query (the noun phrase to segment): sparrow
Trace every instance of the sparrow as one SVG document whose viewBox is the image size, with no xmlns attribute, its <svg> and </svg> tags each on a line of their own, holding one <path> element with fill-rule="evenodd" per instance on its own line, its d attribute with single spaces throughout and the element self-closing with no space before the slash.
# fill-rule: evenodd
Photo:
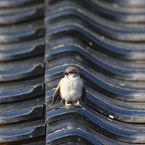
<svg viewBox="0 0 145 145">
<path fill-rule="evenodd" d="M 53 95 L 52 100 L 52 105 L 54 105 L 58 97 L 60 96 L 62 100 L 60 101 L 63 102 L 65 101 L 65 106 L 70 106 L 72 105 L 81 106 L 79 102 L 79 100 L 82 96 L 84 97 L 86 93 L 83 83 L 82 79 L 80 78 L 80 74 L 78 70 L 76 68 L 72 67 L 68 67 L 64 72 L 64 76 L 59 82 Z"/>
</svg>

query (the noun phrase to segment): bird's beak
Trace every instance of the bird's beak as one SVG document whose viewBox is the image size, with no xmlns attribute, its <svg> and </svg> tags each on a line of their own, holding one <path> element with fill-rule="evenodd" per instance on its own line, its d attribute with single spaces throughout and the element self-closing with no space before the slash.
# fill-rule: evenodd
<svg viewBox="0 0 145 145">
<path fill-rule="evenodd" d="M 64 71 L 63 74 L 65 75 L 67 75 L 70 74 Z"/>
</svg>

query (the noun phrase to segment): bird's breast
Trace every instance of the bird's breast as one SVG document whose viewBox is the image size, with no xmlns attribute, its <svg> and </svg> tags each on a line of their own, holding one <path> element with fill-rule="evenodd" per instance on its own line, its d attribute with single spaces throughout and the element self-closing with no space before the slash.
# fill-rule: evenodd
<svg viewBox="0 0 145 145">
<path fill-rule="evenodd" d="M 64 78 L 61 82 L 61 87 L 60 89 L 61 97 L 67 100 L 74 101 L 79 98 L 80 98 L 82 94 L 82 90 L 83 84 L 81 79 L 79 79 L 71 81 L 67 79 Z"/>
</svg>

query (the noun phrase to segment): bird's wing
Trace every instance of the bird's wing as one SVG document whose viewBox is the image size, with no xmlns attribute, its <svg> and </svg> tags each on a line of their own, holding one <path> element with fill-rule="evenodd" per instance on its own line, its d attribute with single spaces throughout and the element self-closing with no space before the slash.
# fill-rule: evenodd
<svg viewBox="0 0 145 145">
<path fill-rule="evenodd" d="M 82 94 L 81 98 L 85 103 L 86 95 L 86 90 L 84 86 L 83 86 L 82 90 Z"/>
<path fill-rule="evenodd" d="M 58 84 L 56 89 L 53 95 L 52 100 L 52 105 L 54 105 L 57 99 L 60 95 L 60 85 Z"/>
</svg>

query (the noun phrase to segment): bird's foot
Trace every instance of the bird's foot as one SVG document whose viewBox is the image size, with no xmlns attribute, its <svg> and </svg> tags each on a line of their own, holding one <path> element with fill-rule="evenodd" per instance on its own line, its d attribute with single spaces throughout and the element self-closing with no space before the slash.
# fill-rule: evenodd
<svg viewBox="0 0 145 145">
<path fill-rule="evenodd" d="M 73 104 L 65 102 L 65 106 L 71 106 Z"/>
<path fill-rule="evenodd" d="M 81 103 L 80 105 L 79 101 L 76 101 L 78 102 L 73 105 L 81 107 Z"/>
</svg>

